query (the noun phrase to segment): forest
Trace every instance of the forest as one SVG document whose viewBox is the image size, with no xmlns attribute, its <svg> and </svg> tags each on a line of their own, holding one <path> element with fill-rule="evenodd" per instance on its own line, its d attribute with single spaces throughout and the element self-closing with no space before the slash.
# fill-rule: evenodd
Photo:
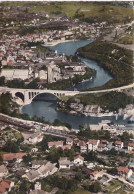
<svg viewBox="0 0 134 194">
<path fill-rule="evenodd" d="M 104 109 L 102 110 L 117 111 L 118 113 L 118 109 L 123 108 L 125 108 L 127 104 L 134 104 L 134 98 L 130 96 L 127 96 L 125 93 L 121 92 L 112 92 L 108 93 L 92 94 L 81 95 L 77 95 L 73 97 L 71 97 L 67 102 L 68 107 L 70 103 L 75 102 L 75 98 L 80 99 L 80 103 L 84 104 L 85 105 L 99 105 L 99 106 Z"/>
<path fill-rule="evenodd" d="M 113 79 L 111 80 L 103 86 L 102 87 L 98 87 L 101 89 L 118 87 L 131 84 L 131 82 L 132 84 L 134 79 L 133 68 L 133 52 L 130 50 L 125 49 L 120 47 L 116 45 L 111 43 L 98 40 L 97 40 L 92 43 L 86 46 L 81 48 L 78 50 L 78 54 L 83 57 L 91 59 L 98 61 L 100 66 L 101 66 L 109 72 L 113 77 Z"/>
</svg>

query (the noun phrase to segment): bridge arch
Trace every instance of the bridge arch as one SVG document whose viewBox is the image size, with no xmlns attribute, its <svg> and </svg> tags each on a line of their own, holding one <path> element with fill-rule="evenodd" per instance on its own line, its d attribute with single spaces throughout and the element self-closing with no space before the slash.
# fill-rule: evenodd
<svg viewBox="0 0 134 194">
<path fill-rule="evenodd" d="M 24 102 L 24 94 L 21 92 L 17 92 L 16 91 L 15 96 L 19 98 Z"/>
<path fill-rule="evenodd" d="M 46 92 L 42 92 L 42 93 L 35 94 L 31 100 L 32 101 L 41 100 L 45 100 L 56 101 L 58 98 L 58 96 L 56 92 L 55 94 L 47 92 L 46 94 Z"/>
</svg>

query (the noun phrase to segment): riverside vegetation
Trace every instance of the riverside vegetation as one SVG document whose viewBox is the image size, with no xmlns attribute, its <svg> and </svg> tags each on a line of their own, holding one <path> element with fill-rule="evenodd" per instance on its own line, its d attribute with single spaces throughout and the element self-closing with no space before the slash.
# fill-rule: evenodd
<svg viewBox="0 0 134 194">
<path fill-rule="evenodd" d="M 86 46 L 79 49 L 78 50 L 78 54 L 83 57 L 86 58 L 92 59 L 98 61 L 100 66 L 101 66 L 105 69 L 112 75 L 114 79 L 113 79 L 108 82 L 103 86 L 99 87 L 99 89 L 102 89 L 118 87 L 131 84 L 134 80 L 133 67 L 133 52 L 130 50 L 125 49 L 118 46 L 114 44 L 108 42 L 100 41 L 102 40 L 97 40 L 92 43 Z"/>
<path fill-rule="evenodd" d="M 119 112 L 117 111 L 121 108 L 125 108 L 127 104 L 134 104 L 134 98 L 130 96 L 127 96 L 125 93 L 121 92 L 109 92 L 111 93 L 106 93 L 92 94 L 78 95 L 71 97 L 66 98 L 66 97 L 61 98 L 61 101 L 65 104 L 65 108 L 63 108 L 59 107 L 60 110 L 66 111 L 70 111 L 70 103 L 76 103 L 76 99 L 79 99 L 81 104 L 88 105 L 96 105 L 100 106 L 103 110 L 115 111 Z"/>
</svg>

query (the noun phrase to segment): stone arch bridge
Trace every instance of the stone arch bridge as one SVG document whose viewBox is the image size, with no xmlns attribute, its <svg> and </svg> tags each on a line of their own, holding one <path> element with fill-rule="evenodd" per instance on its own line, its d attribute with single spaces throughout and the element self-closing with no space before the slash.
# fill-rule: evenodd
<svg viewBox="0 0 134 194">
<path fill-rule="evenodd" d="M 101 93 L 115 91 L 121 92 L 122 90 L 127 89 L 134 89 L 134 83 L 133 83 L 129 85 L 116 88 L 102 90 L 88 91 L 73 91 L 57 90 L 48 90 L 42 89 L 44 90 L 36 89 L 24 89 L 12 88 L 4 87 L 0 87 L 0 93 L 3 93 L 10 92 L 14 98 L 15 97 L 17 96 L 19 97 L 23 100 L 24 104 L 24 105 L 29 104 L 31 103 L 34 98 L 40 94 L 51 94 L 57 97 L 58 98 L 66 96 L 73 96 L 77 94 L 84 94 Z"/>
<path fill-rule="evenodd" d="M 32 89 L 25 89 L 9 88 L 5 88 L 7 87 L 3 88 L 4 89 L 0 90 L 1 93 L 9 92 L 11 93 L 13 97 L 17 97 L 21 98 L 21 99 L 24 103 L 24 105 L 29 104 L 33 101 L 33 99 L 39 95 L 40 94 L 51 94 L 57 97 L 58 98 L 66 96 L 73 96 L 80 93 L 79 91 L 71 91 L 55 90 L 48 90 Z"/>
</svg>

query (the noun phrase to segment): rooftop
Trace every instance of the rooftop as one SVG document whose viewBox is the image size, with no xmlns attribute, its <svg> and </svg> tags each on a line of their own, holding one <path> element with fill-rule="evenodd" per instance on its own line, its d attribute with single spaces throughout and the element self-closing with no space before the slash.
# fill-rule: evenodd
<svg viewBox="0 0 134 194">
<path fill-rule="evenodd" d="M 3 154 L 2 159 L 3 157 L 3 161 L 10 161 L 14 159 L 22 159 L 22 157 L 27 155 L 27 153 L 10 153 L 8 154 Z"/>
<path fill-rule="evenodd" d="M 61 145 L 63 145 L 63 141 L 55 141 L 51 142 L 48 142 L 48 146 Z"/>
<path fill-rule="evenodd" d="M 80 155 L 78 155 L 74 157 L 74 160 L 78 158 L 82 159 L 80 160 L 85 160 L 83 159 L 85 158 Z"/>
<path fill-rule="evenodd" d="M 129 170 L 127 167 L 123 167 L 121 166 L 117 168 L 118 172 L 122 172 L 126 174 L 130 171 Z"/>
<path fill-rule="evenodd" d="M 99 140 L 92 139 L 88 139 L 88 143 L 93 144 L 97 144 L 97 141 Z"/>
<path fill-rule="evenodd" d="M 0 193 L 3 194 L 7 191 L 10 187 L 11 182 L 8 180 L 0 180 Z"/>
</svg>

